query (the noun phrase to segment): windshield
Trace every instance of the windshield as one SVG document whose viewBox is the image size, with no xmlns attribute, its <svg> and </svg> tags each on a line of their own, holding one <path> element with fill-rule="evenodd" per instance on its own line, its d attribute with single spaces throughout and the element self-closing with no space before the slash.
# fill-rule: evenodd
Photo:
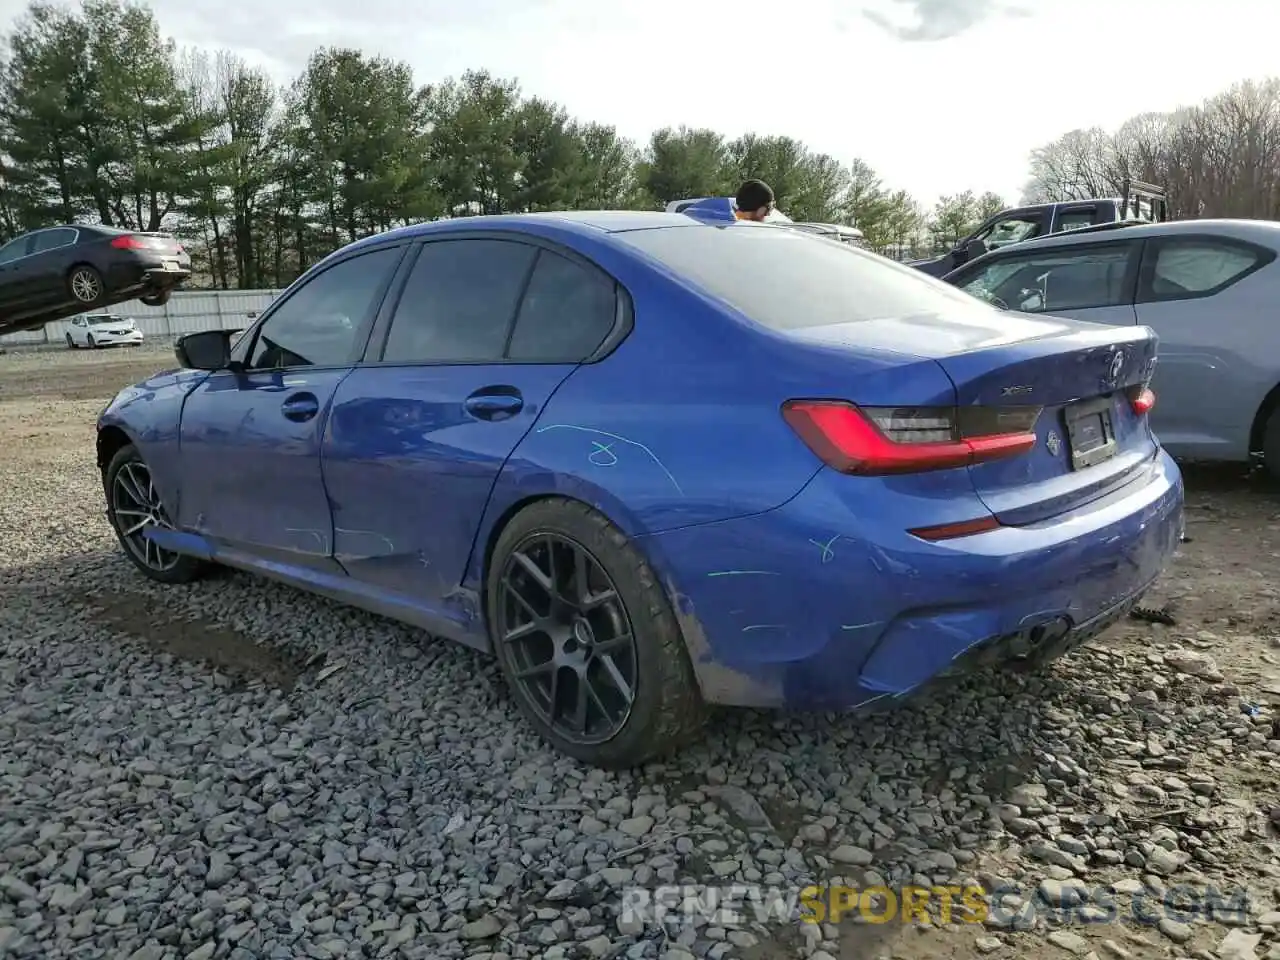
<svg viewBox="0 0 1280 960">
<path fill-rule="evenodd" d="M 917 271 L 847 244 L 838 243 L 795 230 L 745 226 L 648 229 L 615 234 L 617 238 L 643 252 L 766 327 L 782 330 L 889 318 L 940 314 L 961 309 L 990 309 L 971 296 Z"/>
<path fill-rule="evenodd" d="M 115 315 L 97 315 L 88 318 L 90 325 L 101 325 L 122 322 L 123 318 Z"/>
</svg>

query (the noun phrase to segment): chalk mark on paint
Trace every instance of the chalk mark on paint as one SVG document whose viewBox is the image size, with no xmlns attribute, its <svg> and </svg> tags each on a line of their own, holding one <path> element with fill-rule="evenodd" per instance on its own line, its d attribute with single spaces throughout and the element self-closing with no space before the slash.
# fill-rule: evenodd
<svg viewBox="0 0 1280 960">
<path fill-rule="evenodd" d="M 729 570 L 707 573 L 708 577 L 746 576 L 750 575 L 771 576 L 780 576 L 778 572 L 758 570 Z"/>
<path fill-rule="evenodd" d="M 591 441 L 594 448 L 588 456 L 588 459 L 593 465 L 601 467 L 612 467 L 618 463 L 618 457 L 611 449 L 614 443 L 604 444 L 595 441 Z"/>
<path fill-rule="evenodd" d="M 782 624 L 751 624 L 743 627 L 741 632 L 747 632 L 768 629 L 786 629 L 786 625 Z"/>
<path fill-rule="evenodd" d="M 839 534 L 832 536 L 825 544 L 812 538 L 808 541 L 821 549 L 821 562 L 824 564 L 830 562 L 834 557 L 833 544 L 840 538 Z"/>
<path fill-rule="evenodd" d="M 619 435 L 596 429 L 570 424 L 552 424 L 538 429 L 537 434 L 556 429 L 567 429 L 594 434 L 608 438 L 616 442 L 633 446 L 645 453 L 663 472 L 670 481 L 677 492 L 683 495 L 684 491 L 674 476 L 659 457 L 646 445 Z"/>
</svg>

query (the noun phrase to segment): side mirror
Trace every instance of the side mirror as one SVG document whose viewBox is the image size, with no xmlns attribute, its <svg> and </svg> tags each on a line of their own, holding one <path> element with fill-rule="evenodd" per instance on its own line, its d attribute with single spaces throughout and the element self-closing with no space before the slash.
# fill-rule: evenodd
<svg viewBox="0 0 1280 960">
<path fill-rule="evenodd" d="M 974 239 L 967 243 L 965 249 L 966 255 L 968 260 L 975 260 L 989 252 L 986 245 L 981 239 Z"/>
<path fill-rule="evenodd" d="M 230 338 L 233 331 L 215 330 L 188 334 L 181 337 L 175 342 L 175 354 L 182 368 L 212 371 L 228 369 L 230 365 Z"/>
<path fill-rule="evenodd" d="M 246 318 L 251 320 L 256 319 L 258 315 L 257 311 L 248 311 L 246 314 Z"/>
</svg>

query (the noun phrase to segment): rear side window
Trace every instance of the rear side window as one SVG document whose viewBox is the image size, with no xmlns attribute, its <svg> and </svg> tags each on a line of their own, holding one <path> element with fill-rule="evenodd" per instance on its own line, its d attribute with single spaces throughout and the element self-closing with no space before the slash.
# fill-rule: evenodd
<svg viewBox="0 0 1280 960">
<path fill-rule="evenodd" d="M 614 283 L 597 271 L 583 266 L 553 252 L 542 250 L 539 255 L 521 305 L 507 354 L 508 359 L 519 361 L 564 362 L 583 360 L 596 350 L 611 331 L 615 321 L 617 298 Z"/>
<path fill-rule="evenodd" d="M 33 252 L 41 252 L 54 249 L 74 243 L 77 237 L 77 231 L 73 229 L 60 229 L 44 230 L 36 235 L 36 240 Z"/>
<path fill-rule="evenodd" d="M 1152 244 L 1153 250 L 1148 255 L 1149 268 L 1144 271 L 1143 288 L 1140 300 L 1144 302 L 1195 298 L 1216 294 L 1272 260 L 1274 255 L 1254 247 L 1208 238 L 1189 238 L 1159 241 Z"/>
<path fill-rule="evenodd" d="M 680 227 L 630 231 L 614 235 L 766 327 L 784 330 L 897 317 L 929 316 L 984 308 L 970 297 L 918 271 L 848 245 L 785 228 L 751 225 Z"/>
<path fill-rule="evenodd" d="M 538 249 L 520 242 L 485 239 L 441 240 L 424 244 L 411 272 L 392 318 L 382 360 L 397 363 L 500 362 L 520 298 Z"/>
</svg>

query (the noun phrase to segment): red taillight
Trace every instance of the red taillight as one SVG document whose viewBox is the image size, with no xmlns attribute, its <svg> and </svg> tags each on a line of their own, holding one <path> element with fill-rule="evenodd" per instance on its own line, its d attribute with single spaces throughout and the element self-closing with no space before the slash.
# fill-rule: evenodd
<svg viewBox="0 0 1280 960">
<path fill-rule="evenodd" d="M 922 539 L 935 542 L 973 535 L 999 528 L 1002 524 L 993 516 L 966 521 L 914 529 L 907 531 L 913 535 Z"/>
<path fill-rule="evenodd" d="M 1153 391 L 1148 388 L 1144 387 L 1131 395 L 1131 403 L 1133 411 L 1140 416 L 1148 413 L 1155 405 L 1156 397 Z"/>
<path fill-rule="evenodd" d="M 115 248 L 137 250 L 149 248 L 149 244 L 145 238 L 132 235 L 121 235 L 111 240 L 110 245 Z"/>
<path fill-rule="evenodd" d="M 865 408 L 845 401 L 793 400 L 783 405 L 784 420 L 823 462 L 845 474 L 873 475 L 918 472 L 963 466 L 1023 454 L 1035 446 L 1034 426 L 1041 407 L 983 408 Z"/>
</svg>

